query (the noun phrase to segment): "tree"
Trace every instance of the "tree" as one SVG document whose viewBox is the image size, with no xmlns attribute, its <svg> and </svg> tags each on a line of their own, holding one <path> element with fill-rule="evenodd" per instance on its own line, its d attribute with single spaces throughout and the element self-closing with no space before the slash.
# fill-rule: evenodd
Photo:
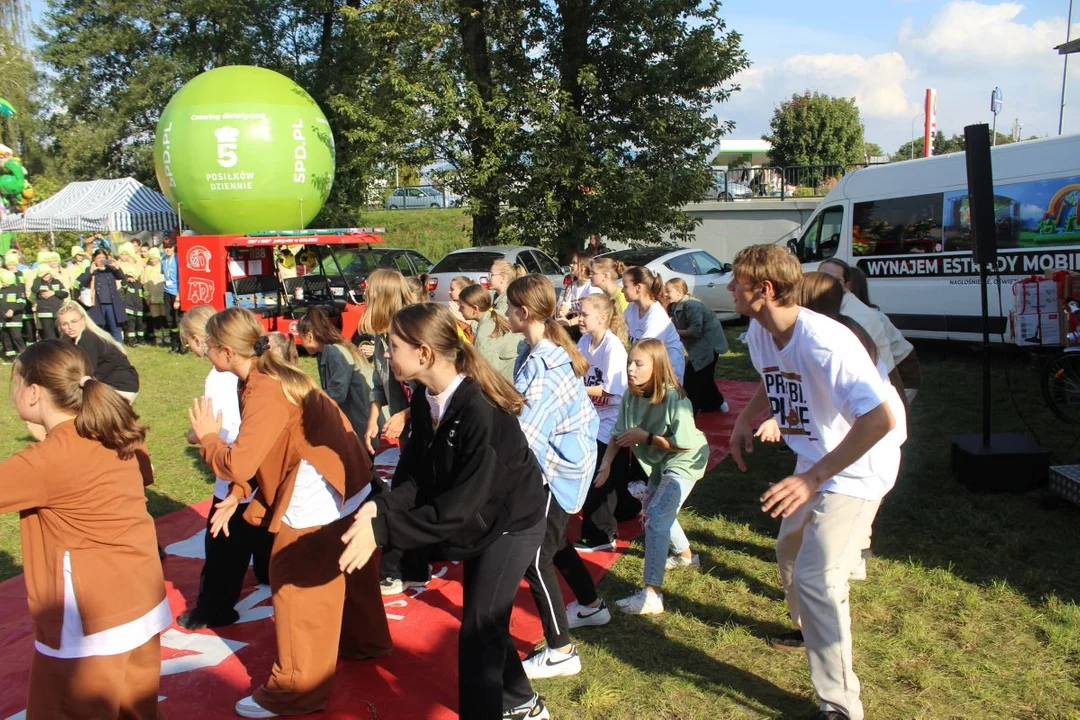
<svg viewBox="0 0 1080 720">
<path fill-rule="evenodd" d="M 938 155 L 965 151 L 965 139 L 963 134 L 954 134 L 947 138 L 942 131 L 938 130 L 935 135 L 933 145 L 934 155 Z M 913 142 L 904 143 L 890 158 L 894 161 L 899 161 L 922 157 L 925 145 L 924 138 L 920 137 Z M 996 137 L 996 145 L 1010 144 L 1015 141 L 1012 136 L 997 132 Z M 1037 139 L 1036 135 L 1026 139 Z"/>
<path fill-rule="evenodd" d="M 867 142 L 864 145 L 864 156 L 869 162 L 869 158 L 880 157 L 884 156 L 885 154 L 879 144 Z"/>
<path fill-rule="evenodd" d="M 859 111 L 853 98 L 838 98 L 807 90 L 802 95 L 796 94 L 776 108 L 770 123 L 772 134 L 763 137 L 773 145 L 769 153 L 771 163 L 776 166 L 805 166 L 844 165 L 864 162 L 864 140 Z"/>
</svg>

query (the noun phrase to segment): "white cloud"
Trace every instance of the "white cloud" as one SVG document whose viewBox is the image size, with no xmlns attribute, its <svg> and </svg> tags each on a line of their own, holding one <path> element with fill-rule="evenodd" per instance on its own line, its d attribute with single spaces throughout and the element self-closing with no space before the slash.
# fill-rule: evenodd
<svg viewBox="0 0 1080 720">
<path fill-rule="evenodd" d="M 813 88 L 831 94 L 855 98 L 861 113 L 867 116 L 883 118 L 901 118 L 910 114 L 914 106 L 908 99 L 903 84 L 914 77 L 914 73 L 907 65 L 903 56 L 896 52 L 889 52 L 866 57 L 856 54 L 845 54 L 795 55 L 784 62 L 782 68 L 783 74 L 811 83 Z"/>
<path fill-rule="evenodd" d="M 767 76 L 769 72 L 768 68 L 756 67 L 751 67 L 737 73 L 732 79 L 731 83 L 741 85 L 741 93 L 757 92 L 765 89 Z"/>
<path fill-rule="evenodd" d="M 1037 20 L 1029 24 L 1017 21 L 1025 6 L 1018 3 L 987 4 L 966 0 L 958 0 L 947 4 L 924 25 L 918 26 L 910 19 L 904 21 L 897 34 L 900 47 L 950 67 L 984 67 L 988 65 L 1010 68 L 1060 66 L 1060 58 L 1053 47 L 1064 42 L 1066 21 L 1063 16 Z"/>
</svg>

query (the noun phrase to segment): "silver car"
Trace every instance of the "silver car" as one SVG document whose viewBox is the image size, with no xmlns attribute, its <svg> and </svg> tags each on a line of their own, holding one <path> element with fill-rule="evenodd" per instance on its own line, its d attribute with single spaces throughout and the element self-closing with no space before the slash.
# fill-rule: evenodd
<svg viewBox="0 0 1080 720">
<path fill-rule="evenodd" d="M 735 311 L 733 297 L 727 288 L 732 278 L 732 266 L 728 263 L 723 263 L 704 250 L 690 248 L 674 250 L 669 247 L 643 247 L 606 253 L 599 256 L 621 261 L 627 266 L 645 266 L 665 282 L 679 276 L 685 281 L 691 293 L 713 311 L 720 320 L 731 320 L 740 317 Z"/>
<path fill-rule="evenodd" d="M 440 190 L 432 186 L 417 186 L 413 187 L 398 187 L 388 196 L 385 209 L 434 208 L 460 207 L 461 198 L 451 192 Z"/>
<path fill-rule="evenodd" d="M 456 276 L 464 275 L 485 288 L 489 287 L 489 271 L 495 261 L 504 260 L 512 264 L 523 266 L 527 272 L 545 275 L 552 283 L 557 295 L 561 292 L 569 272 L 541 250 L 526 246 L 486 246 L 461 249 L 448 254 L 436 263 L 429 275 L 429 299 L 434 302 L 449 302 L 450 282 Z"/>
</svg>

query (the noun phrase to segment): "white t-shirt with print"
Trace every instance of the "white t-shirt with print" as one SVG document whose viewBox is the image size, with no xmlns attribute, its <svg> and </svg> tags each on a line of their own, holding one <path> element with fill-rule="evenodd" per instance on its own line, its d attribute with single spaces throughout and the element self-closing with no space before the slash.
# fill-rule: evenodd
<svg viewBox="0 0 1080 720">
<path fill-rule="evenodd" d="M 603 292 L 601 288 L 593 286 L 590 281 L 586 281 L 580 285 L 573 282 L 569 285 L 565 287 L 560 304 L 575 313 L 580 312 L 581 300 L 588 295 L 599 294 Z"/>
<path fill-rule="evenodd" d="M 579 350 L 589 363 L 589 370 L 583 379 L 585 387 L 600 386 L 604 392 L 613 397 L 591 397 L 599 419 L 598 441 L 606 444 L 610 443 L 611 433 L 617 419 L 622 398 L 627 389 L 627 352 L 623 344 L 611 331 L 607 331 L 596 350 L 590 348 L 592 337 L 587 333 L 580 338 L 578 345 Z"/>
<path fill-rule="evenodd" d="M 756 321 L 751 321 L 747 338 L 752 362 L 762 377 L 773 415 L 787 444 L 799 456 L 795 472 L 804 472 L 841 443 L 857 418 L 887 402 L 896 420 L 896 428 L 883 438 L 868 452 L 819 488 L 819 492 L 830 492 L 871 500 L 881 499 L 895 484 L 900 462 L 900 447 L 906 438 L 906 418 L 898 394 L 884 376 L 882 364 L 876 367 L 857 337 L 844 326 L 824 316 L 805 309 L 800 309 L 791 339 L 783 349 L 778 349 L 772 336 Z"/>
<path fill-rule="evenodd" d="M 655 338 L 663 342 L 666 348 L 674 370 L 680 384 L 683 382 L 686 358 L 683 344 L 670 318 L 661 303 L 655 301 L 643 315 L 639 315 L 639 306 L 632 302 L 623 313 L 628 329 L 628 333 L 631 345 L 643 339 Z"/>
<path fill-rule="evenodd" d="M 847 315 L 862 327 L 872 338 L 878 350 L 878 357 L 885 362 L 887 372 L 892 372 L 896 364 L 891 347 L 890 338 L 882 321 L 879 312 L 863 303 L 850 292 L 845 292 L 841 305 L 841 314 Z"/>
</svg>

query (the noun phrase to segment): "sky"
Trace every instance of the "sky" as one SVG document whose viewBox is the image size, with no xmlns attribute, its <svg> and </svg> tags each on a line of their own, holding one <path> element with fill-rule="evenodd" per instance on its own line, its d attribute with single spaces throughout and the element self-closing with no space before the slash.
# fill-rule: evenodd
<svg viewBox="0 0 1080 720">
<path fill-rule="evenodd" d="M 997 120 L 997 131 L 1008 133 L 1019 118 L 1023 137 L 1057 135 L 1064 58 L 1052 48 L 1065 42 L 1069 0 L 1030 0 L 1026 2 L 996 2 L 992 0 L 817 0 L 724 0 L 719 13 L 730 29 L 740 33 L 752 66 L 734 79 L 743 89 L 717 108 L 717 116 L 737 123 L 730 138 L 753 139 L 768 133 L 773 109 L 782 101 L 806 90 L 856 98 L 868 142 L 876 143 L 890 154 L 912 138 L 922 136 L 923 108 L 926 88 L 937 89 L 937 128 L 947 135 L 962 134 L 964 125 L 992 121 L 989 98 L 995 86 L 1002 90 L 1004 106 Z M 1080 133 L 1080 53 L 1071 56 L 1064 133 Z M 1072 38 L 1080 37 L 1080 2 L 1074 2 Z"/>
</svg>

